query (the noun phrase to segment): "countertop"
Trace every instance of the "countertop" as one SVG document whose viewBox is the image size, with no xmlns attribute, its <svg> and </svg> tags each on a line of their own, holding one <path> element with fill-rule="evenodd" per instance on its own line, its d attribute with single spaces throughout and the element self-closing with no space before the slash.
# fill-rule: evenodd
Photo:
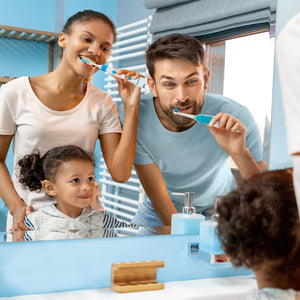
<svg viewBox="0 0 300 300">
<path fill-rule="evenodd" d="M 212 300 L 216 299 L 225 300 L 234 300 L 245 299 L 245 296 L 249 290 L 257 288 L 256 282 L 254 276 L 234 276 L 232 277 L 213 278 L 184 281 L 165 282 L 165 290 L 163 290 L 129 293 L 125 293 L 121 294 L 113 291 L 109 288 L 87 290 L 83 290 L 35 295 L 28 295 L 12 297 L 5 297 L 0 299 L 15 300 L 86 300 L 96 300 L 103 299 L 107 300 L 114 299 L 127 299 L 133 300 L 137 299 L 150 300 L 166 299 L 179 300 Z"/>
</svg>

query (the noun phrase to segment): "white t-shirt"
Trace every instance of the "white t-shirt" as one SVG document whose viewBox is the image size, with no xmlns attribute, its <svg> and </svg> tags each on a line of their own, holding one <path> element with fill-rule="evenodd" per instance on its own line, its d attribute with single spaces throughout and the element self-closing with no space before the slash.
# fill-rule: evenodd
<svg viewBox="0 0 300 300">
<path fill-rule="evenodd" d="M 300 127 L 300 53 L 300 13 L 299 13 L 289 21 L 282 30 L 276 40 L 276 57 L 278 65 L 279 75 L 281 85 L 281 89 L 285 114 L 286 126 L 287 130 L 288 148 L 290 154 L 300 152 L 300 133 L 299 135 Z"/>
<path fill-rule="evenodd" d="M 33 150 L 38 149 L 42 155 L 51 148 L 70 144 L 78 146 L 89 152 L 94 152 L 97 139 L 102 134 L 115 132 L 120 133 L 121 129 L 116 105 L 112 100 L 110 95 L 103 91 L 88 83 L 86 93 L 81 102 L 72 109 L 65 111 L 56 111 L 49 108 L 42 103 L 37 97 L 31 87 L 30 82 L 28 77 L 21 77 L 2 86 L 0 90 L 0 135 L 14 135 L 13 145 L 14 159 L 14 169 L 12 178 L 14 186 L 17 192 L 27 205 L 31 205 L 36 210 L 46 204 L 53 202 L 44 192 L 32 192 L 22 187 L 17 178 L 18 172 L 17 164 L 19 159 L 23 158 L 26 154 L 31 154 Z"/>
</svg>

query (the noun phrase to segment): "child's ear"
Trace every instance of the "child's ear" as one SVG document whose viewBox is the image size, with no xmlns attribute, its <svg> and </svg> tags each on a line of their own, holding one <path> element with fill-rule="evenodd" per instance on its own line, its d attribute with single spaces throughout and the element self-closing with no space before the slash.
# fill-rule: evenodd
<svg viewBox="0 0 300 300">
<path fill-rule="evenodd" d="M 45 180 L 42 182 L 42 186 L 46 193 L 50 196 L 56 196 L 56 191 L 55 184 L 48 180 Z"/>
</svg>

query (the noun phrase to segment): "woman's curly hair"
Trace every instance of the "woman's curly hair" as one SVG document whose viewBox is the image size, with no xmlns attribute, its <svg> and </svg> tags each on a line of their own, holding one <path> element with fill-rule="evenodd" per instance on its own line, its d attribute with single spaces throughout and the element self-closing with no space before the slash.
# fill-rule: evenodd
<svg viewBox="0 0 300 300">
<path fill-rule="evenodd" d="M 71 145 L 61 146 L 53 148 L 48 151 L 41 157 L 39 151 L 35 151 L 31 154 L 25 156 L 17 162 L 20 168 L 19 175 L 19 181 L 25 189 L 26 187 L 31 191 L 41 191 L 42 187 L 42 181 L 46 179 L 54 181 L 57 172 L 62 163 L 67 162 L 73 160 L 78 160 L 89 161 L 94 163 L 92 156 L 79 147 Z"/>
<path fill-rule="evenodd" d="M 260 173 L 245 181 L 239 187 L 222 198 L 217 208 L 217 212 L 219 215 L 217 231 L 223 248 L 226 254 L 230 256 L 232 263 L 236 266 L 245 266 L 253 269 L 259 267 L 268 262 L 279 270 L 286 267 L 290 259 L 295 265 L 297 259 L 300 267 L 299 254 L 300 249 L 299 237 L 300 231 L 299 218 L 293 184 L 293 177 L 291 168 Z"/>
</svg>

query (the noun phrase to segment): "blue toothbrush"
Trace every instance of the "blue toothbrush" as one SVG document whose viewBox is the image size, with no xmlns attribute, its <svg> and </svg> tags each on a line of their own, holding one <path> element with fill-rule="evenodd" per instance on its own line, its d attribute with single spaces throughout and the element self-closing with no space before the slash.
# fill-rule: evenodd
<svg viewBox="0 0 300 300">
<path fill-rule="evenodd" d="M 193 119 L 201 123 L 203 123 L 209 125 L 210 121 L 212 120 L 213 116 L 201 114 L 197 115 L 188 114 L 184 113 L 180 113 L 178 108 L 175 108 L 174 110 L 174 114 L 180 115 L 185 117 Z M 218 126 L 217 122 L 214 126 L 214 127 L 218 127 Z"/>
<path fill-rule="evenodd" d="M 125 78 L 125 74 L 119 75 L 117 75 L 118 69 L 110 67 L 106 65 L 99 65 L 89 61 L 83 58 L 81 58 L 82 61 L 88 64 L 98 67 L 100 70 L 105 72 L 109 74 L 123 79 Z M 146 79 L 142 77 L 140 77 L 136 79 L 131 79 L 131 76 L 128 81 L 136 85 L 141 88 L 143 88 L 146 83 Z"/>
</svg>

